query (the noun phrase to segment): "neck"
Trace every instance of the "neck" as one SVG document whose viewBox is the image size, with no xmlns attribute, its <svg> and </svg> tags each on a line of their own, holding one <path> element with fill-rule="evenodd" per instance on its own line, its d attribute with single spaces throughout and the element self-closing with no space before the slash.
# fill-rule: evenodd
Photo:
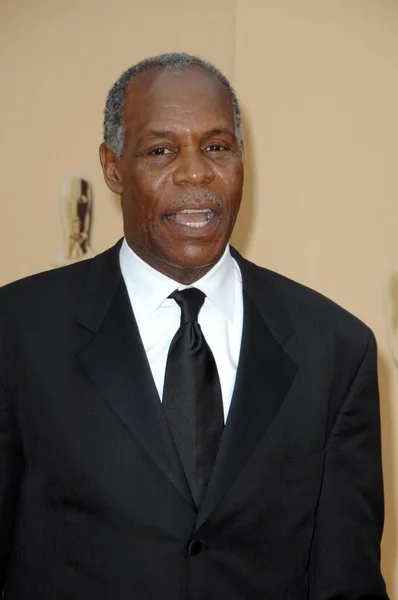
<svg viewBox="0 0 398 600">
<path fill-rule="evenodd" d="M 194 283 L 203 277 L 214 265 L 209 265 L 192 270 L 175 268 L 172 270 L 162 270 L 161 272 L 169 277 L 173 279 L 177 282 L 184 285 L 190 285 Z"/>
<path fill-rule="evenodd" d="M 200 279 L 210 271 L 215 266 L 222 256 L 218 256 L 210 263 L 193 267 L 185 267 L 170 261 L 163 257 L 161 258 L 150 256 L 146 253 L 143 253 L 141 248 L 135 247 L 126 239 L 127 243 L 137 256 L 152 268 L 180 284 L 187 285 L 191 285 Z"/>
</svg>

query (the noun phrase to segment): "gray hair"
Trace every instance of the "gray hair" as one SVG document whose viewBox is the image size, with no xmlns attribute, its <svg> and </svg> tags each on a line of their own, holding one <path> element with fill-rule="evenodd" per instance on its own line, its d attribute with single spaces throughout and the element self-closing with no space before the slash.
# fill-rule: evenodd
<svg viewBox="0 0 398 600">
<path fill-rule="evenodd" d="M 128 86 L 136 76 L 152 69 L 158 69 L 164 71 L 180 72 L 185 69 L 196 66 L 203 68 L 218 78 L 228 92 L 233 110 L 235 126 L 235 133 L 239 146 L 243 148 L 243 141 L 241 115 L 236 93 L 226 77 L 212 64 L 198 57 L 184 53 L 167 53 L 145 59 L 125 71 L 114 84 L 108 94 L 104 114 L 104 140 L 113 150 L 119 159 L 123 154 L 124 150 L 125 128 L 123 113 L 123 108 Z"/>
</svg>

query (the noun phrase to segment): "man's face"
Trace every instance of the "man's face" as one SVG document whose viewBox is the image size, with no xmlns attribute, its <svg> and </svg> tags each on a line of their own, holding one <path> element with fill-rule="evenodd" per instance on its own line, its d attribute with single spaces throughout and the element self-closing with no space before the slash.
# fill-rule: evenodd
<svg viewBox="0 0 398 600">
<path fill-rule="evenodd" d="M 177 281 L 189 283 L 196 280 L 211 268 L 221 257 L 232 232 L 240 204 L 243 181 L 242 155 L 236 138 L 233 111 L 227 91 L 215 76 L 198 66 L 177 73 L 153 70 L 140 75 L 130 84 L 124 107 L 125 129 L 124 155 L 118 161 L 110 149 L 104 145 L 100 148 L 106 181 L 110 187 L 121 194 L 125 236 L 130 247 L 148 264 Z"/>
</svg>

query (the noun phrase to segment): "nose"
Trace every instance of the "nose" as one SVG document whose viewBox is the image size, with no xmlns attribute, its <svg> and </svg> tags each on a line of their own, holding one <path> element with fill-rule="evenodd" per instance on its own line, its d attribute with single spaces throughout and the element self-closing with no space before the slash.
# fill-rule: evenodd
<svg viewBox="0 0 398 600">
<path fill-rule="evenodd" d="M 173 171 L 173 181 L 175 185 L 185 185 L 183 184 L 199 185 L 210 184 L 214 179 L 215 175 L 210 163 L 202 150 L 190 147 L 192 148 L 185 148 L 180 152 L 180 156 L 178 158 L 177 168 Z"/>
</svg>

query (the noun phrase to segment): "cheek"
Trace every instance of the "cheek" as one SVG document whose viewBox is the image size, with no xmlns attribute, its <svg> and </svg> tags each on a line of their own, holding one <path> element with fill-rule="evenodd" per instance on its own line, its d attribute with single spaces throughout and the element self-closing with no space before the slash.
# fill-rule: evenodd
<svg viewBox="0 0 398 600">
<path fill-rule="evenodd" d="M 218 179 L 222 195 L 228 203 L 230 209 L 232 210 L 239 204 L 242 193 L 243 181 L 243 168 L 240 162 L 237 164 L 231 164 L 229 167 L 219 171 L 218 175 Z"/>
<path fill-rule="evenodd" d="M 165 173 L 160 174 L 152 174 L 149 172 L 145 172 L 139 177 L 132 177 L 128 196 L 132 205 L 132 209 L 139 217 L 141 221 L 155 225 L 161 213 L 161 204 L 164 197 L 168 182 L 170 178 L 169 174 Z"/>
<path fill-rule="evenodd" d="M 166 169 L 162 169 L 148 166 L 147 164 L 139 164 L 136 168 L 130 175 L 129 179 L 129 183 L 134 194 L 137 195 L 141 194 L 145 196 L 156 197 L 160 195 L 170 179 L 170 171 Z"/>
<path fill-rule="evenodd" d="M 223 182 L 223 186 L 222 188 L 223 192 L 222 194 L 227 214 L 228 212 L 232 217 L 239 209 L 242 192 L 242 185 L 239 179 L 235 177 L 235 179 L 226 177 Z"/>
</svg>

